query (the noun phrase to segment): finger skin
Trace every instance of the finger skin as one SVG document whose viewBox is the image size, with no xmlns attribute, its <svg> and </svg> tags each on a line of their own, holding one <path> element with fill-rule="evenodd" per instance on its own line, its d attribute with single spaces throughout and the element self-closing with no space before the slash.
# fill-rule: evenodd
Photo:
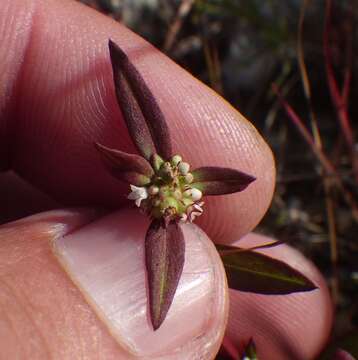
<svg viewBox="0 0 358 360">
<path fill-rule="evenodd" d="M 0 224 L 19 219 L 32 214 L 50 210 L 53 209 L 60 208 L 61 206 L 36 188 L 32 186 L 21 178 L 11 171 L 0 173 Z"/>
<path fill-rule="evenodd" d="M 225 337 L 241 351 L 250 338 L 253 338 L 257 347 L 258 357 L 267 360 L 305 360 L 314 359 L 322 349 L 328 339 L 332 325 L 333 309 L 327 287 L 324 279 L 315 266 L 300 253 L 288 245 L 280 245 L 274 248 L 263 249 L 258 251 L 284 261 L 310 278 L 319 288 L 313 291 L 278 296 L 274 295 L 270 296 L 254 294 L 230 290 L 230 303 L 229 322 Z M 238 246 L 247 247 L 268 243 L 273 240 L 264 236 L 255 234 L 249 234 L 236 243 Z"/>
<path fill-rule="evenodd" d="M 57 212 L 53 215 L 36 219 L 21 220 L 20 222 L 1 226 L 0 231 L 0 282 L 0 358 L 5 359 L 72 359 L 85 358 L 87 353 L 95 355 L 100 359 L 114 359 L 123 354 L 114 340 L 108 333 L 104 325 L 100 323 L 95 315 L 80 293 L 74 286 L 53 256 L 49 243 L 54 236 L 61 236 L 88 221 L 80 215 Z"/>
<path fill-rule="evenodd" d="M 212 359 L 218 350 L 225 330 L 228 306 L 227 286 L 222 265 L 214 247 L 205 236 L 205 254 L 211 269 L 215 269 L 214 289 L 205 297 L 215 304 L 212 313 L 208 313 L 208 306 L 203 306 L 198 310 L 194 300 L 188 306 L 179 304 L 179 308 L 185 308 L 186 314 L 177 321 L 177 326 L 185 330 L 185 323 L 189 329 L 189 321 L 199 318 L 205 319 L 205 323 L 200 329 L 200 336 L 191 336 L 185 343 L 179 342 L 186 338 L 184 332 L 173 327 L 169 332 L 159 334 L 162 340 L 167 344 L 167 348 L 153 354 L 153 345 L 147 343 L 139 344 L 137 339 L 137 348 L 150 349 L 150 357 L 144 352 L 131 351 L 128 345 L 130 340 L 120 336 L 129 333 L 125 330 L 119 334 L 111 331 L 111 327 L 99 314 L 85 293 L 75 286 L 54 254 L 53 244 L 59 236 L 64 241 L 73 241 L 79 232 L 89 228 L 93 231 L 96 224 L 106 222 L 107 217 L 93 220 L 94 212 L 83 211 L 59 210 L 40 214 L 1 226 L 0 233 L 0 359 L 55 359 L 68 360 L 73 359 L 164 360 L 195 359 L 197 355 L 202 359 Z M 154 338 L 156 343 L 162 344 L 150 328 L 150 334 L 140 328 L 144 343 Z M 196 257 L 186 254 L 187 265 L 193 267 L 196 263 Z M 183 286 L 190 290 L 199 281 L 195 280 L 194 284 L 189 282 Z M 142 316 L 138 314 L 123 314 L 122 318 Z M 140 291 L 132 285 L 130 290 L 137 295 Z M 170 348 L 166 339 L 172 337 Z M 115 222 L 113 213 L 109 221 Z M 190 314 L 190 307 L 197 310 Z M 117 214 L 117 223 L 121 220 Z M 106 230 L 113 233 L 112 228 Z M 127 272 L 134 271 L 131 267 Z M 224 300 L 218 302 L 217 298 Z"/>
<path fill-rule="evenodd" d="M 0 32 L 6 34 L 0 46 L 0 87 L 0 127 L 1 167 L 10 166 L 24 178 L 59 201 L 67 204 L 111 206 L 117 207 L 123 202 L 128 191 L 127 186 L 109 176 L 92 144 L 97 142 L 129 152 L 135 151 L 128 134 L 115 98 L 108 49 L 108 38 L 112 39 L 125 50 L 139 70 L 152 90 L 168 120 L 175 152 L 180 154 L 195 167 L 208 165 L 230 167 L 249 173 L 258 178 L 248 189 L 239 194 L 206 198 L 205 213 L 198 222 L 213 239 L 220 242 L 229 242 L 246 233 L 256 225 L 268 207 L 273 193 L 275 171 L 271 151 L 252 125 L 220 97 L 142 39 L 112 20 L 74 1 L 44 0 L 3 0 L 0 16 Z"/>
</svg>

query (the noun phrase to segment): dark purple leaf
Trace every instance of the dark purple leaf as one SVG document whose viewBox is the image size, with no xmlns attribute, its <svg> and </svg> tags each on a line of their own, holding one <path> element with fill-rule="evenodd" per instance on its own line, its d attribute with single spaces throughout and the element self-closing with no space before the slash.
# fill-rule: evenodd
<svg viewBox="0 0 358 360">
<path fill-rule="evenodd" d="M 145 247 L 145 253 L 148 282 L 150 315 L 154 330 L 158 329 L 164 320 L 171 305 L 175 294 L 184 265 L 185 243 L 182 231 L 178 223 L 173 220 L 166 225 L 164 220 L 153 220 L 146 234 Z"/>
<path fill-rule="evenodd" d="M 275 247 L 284 243 L 286 242 L 280 240 L 278 241 L 274 241 L 267 243 L 256 245 L 249 248 L 242 248 L 231 246 L 216 244 L 216 247 L 220 255 L 225 255 L 234 253 L 238 252 L 242 252 L 254 250 L 269 248 Z"/>
<path fill-rule="evenodd" d="M 248 250 L 235 252 L 236 247 L 224 245 L 217 245 L 217 249 L 224 252 L 221 256 L 226 271 L 229 287 L 237 290 L 265 294 L 288 294 L 294 292 L 310 291 L 317 288 L 308 278 L 284 262 L 256 252 Z"/>
<path fill-rule="evenodd" d="M 204 195 L 220 195 L 233 193 L 238 192 L 243 190 L 252 182 L 257 178 L 237 170 L 229 168 L 215 167 L 200 167 L 202 168 L 195 169 L 192 173 L 194 177 L 194 182 L 191 186 L 201 190 Z"/>
<path fill-rule="evenodd" d="M 140 152 L 146 159 L 150 160 L 153 154 L 157 153 L 165 159 L 169 159 L 172 154 L 171 144 L 169 130 L 163 114 L 151 91 L 138 71 L 118 45 L 109 39 L 109 48 L 113 71 L 116 95 L 131 137 Z"/>
<path fill-rule="evenodd" d="M 98 143 L 95 143 L 95 147 L 99 152 L 104 162 L 112 175 L 121 180 L 137 186 L 143 186 L 150 183 L 150 179 L 154 172 L 150 164 L 147 160 L 140 156 L 134 154 L 130 154 L 123 152 L 119 150 L 109 148 L 102 145 Z"/>
</svg>

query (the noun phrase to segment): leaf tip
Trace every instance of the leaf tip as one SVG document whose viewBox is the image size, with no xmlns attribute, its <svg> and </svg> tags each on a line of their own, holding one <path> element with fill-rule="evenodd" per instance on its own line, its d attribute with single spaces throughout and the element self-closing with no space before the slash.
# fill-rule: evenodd
<svg viewBox="0 0 358 360">
<path fill-rule="evenodd" d="M 153 328 L 154 331 L 158 330 L 160 326 L 161 326 L 163 322 L 165 317 L 161 316 L 162 317 L 155 317 L 151 316 L 151 320 Z"/>
<path fill-rule="evenodd" d="M 306 292 L 315 290 L 320 288 L 314 283 L 314 282 L 305 275 L 299 271 L 298 270 L 294 270 L 298 273 L 297 274 L 301 280 L 302 286 L 301 284 L 301 288 L 296 288 L 298 289 L 291 292 Z"/>
<path fill-rule="evenodd" d="M 240 191 L 244 190 L 245 189 L 252 183 L 258 179 L 254 176 L 246 173 L 241 173 L 241 177 L 238 179 L 241 183 L 241 186 Z"/>
<path fill-rule="evenodd" d="M 107 147 L 97 142 L 94 142 L 93 145 L 94 147 L 103 159 L 104 155 L 105 157 L 106 152 L 108 149 Z"/>
<path fill-rule="evenodd" d="M 193 186 L 202 191 L 204 195 L 222 195 L 236 193 L 245 190 L 252 182 L 256 180 L 256 177 L 235 169 L 222 167 L 206 166 L 194 170 L 192 173 L 194 177 L 194 182 Z"/>
<path fill-rule="evenodd" d="M 305 289 L 302 291 L 311 291 L 315 290 L 319 288 L 317 285 L 307 278 L 306 279 Z"/>
<path fill-rule="evenodd" d="M 128 58 L 125 52 L 111 39 L 108 40 L 108 45 L 110 56 L 111 61 L 113 69 L 115 69 L 125 62 L 126 61 L 128 61 Z"/>
<path fill-rule="evenodd" d="M 105 146 L 97 142 L 94 142 L 93 145 L 94 146 L 96 150 L 101 151 L 101 149 Z"/>
<path fill-rule="evenodd" d="M 94 142 L 93 144 L 95 148 L 103 158 L 106 158 L 111 151 L 113 151 L 113 150 L 102 144 L 98 142 Z"/>
<path fill-rule="evenodd" d="M 247 183 L 248 185 L 253 182 L 257 180 L 258 179 L 254 176 L 249 174 L 247 174 Z"/>
</svg>

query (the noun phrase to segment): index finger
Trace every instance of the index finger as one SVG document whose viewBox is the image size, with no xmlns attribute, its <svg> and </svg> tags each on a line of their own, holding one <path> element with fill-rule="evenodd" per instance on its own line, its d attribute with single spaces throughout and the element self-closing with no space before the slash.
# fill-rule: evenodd
<svg viewBox="0 0 358 360">
<path fill-rule="evenodd" d="M 121 205 L 129 189 L 108 175 L 92 145 L 95 141 L 130 152 L 135 151 L 128 134 L 115 98 L 107 44 L 110 37 L 123 48 L 141 73 L 157 99 L 169 123 L 174 150 L 194 167 L 207 165 L 232 167 L 251 174 L 258 179 L 246 190 L 239 194 L 207 198 L 204 214 L 200 220 L 200 224 L 212 238 L 218 241 L 230 241 L 246 233 L 256 225 L 266 211 L 272 196 L 274 184 L 274 162 L 269 148 L 252 125 L 226 102 L 211 90 L 195 79 L 142 39 L 114 21 L 78 3 L 52 0 L 6 0 L 0 18 L 6 33 L 0 49 L 0 57 L 5 57 L 6 61 L 1 63 L 4 88 L 0 101 L 1 117 L 0 138 L 4 163 L 9 163 L 21 176 L 65 204 L 113 206 Z"/>
</svg>

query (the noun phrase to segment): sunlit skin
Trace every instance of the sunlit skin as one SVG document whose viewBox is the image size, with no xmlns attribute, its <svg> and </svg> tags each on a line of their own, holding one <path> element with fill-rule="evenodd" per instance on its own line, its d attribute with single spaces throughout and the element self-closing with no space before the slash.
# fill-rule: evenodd
<svg viewBox="0 0 358 360">
<path fill-rule="evenodd" d="M 63 204 L 81 206 L 116 206 L 125 203 L 129 188 L 108 175 L 93 149 L 93 141 L 119 147 L 124 151 L 135 152 L 123 123 L 119 123 L 120 114 L 114 95 L 106 44 L 109 37 L 126 49 L 160 99 L 171 129 L 178 135 L 173 148 L 194 168 L 206 164 L 233 167 L 255 175 L 257 179 L 244 193 L 207 199 L 205 213 L 197 220 L 213 241 L 233 243 L 253 229 L 267 210 L 272 196 L 275 178 L 273 158 L 268 146 L 249 123 L 223 100 L 137 36 L 115 22 L 75 2 L 48 0 L 4 0 L 0 12 L 0 33 L 4 34 L 0 47 L 0 114 L 0 164 L 3 169 L 12 168 L 24 179 L 57 200 L 53 201 L 25 187 L 12 178 L 1 177 L 0 196 L 7 199 L 10 191 L 14 200 L 10 205 L 0 202 L 0 214 L 14 218 Z M 28 358 L 37 354 L 36 359 L 47 359 L 51 356 L 63 359 L 85 358 L 92 359 L 129 359 L 128 353 L 110 333 L 107 324 L 101 320 L 59 264 L 51 249 L 51 242 L 64 231 L 73 231 L 99 215 L 82 211 L 65 213 L 58 216 L 47 214 L 4 226 L 0 230 L 0 329 L 0 358 Z M 323 278 L 310 262 L 288 247 L 282 246 L 264 252 L 296 266 L 318 285 L 318 291 L 281 297 L 267 297 L 230 291 L 231 307 L 227 334 L 236 345 L 256 334 L 274 333 L 273 341 L 258 341 L 262 353 L 271 354 L 273 359 L 285 359 L 292 350 L 303 349 L 302 359 L 314 358 L 326 341 L 331 327 L 331 306 Z M 205 342 L 213 357 L 219 345 L 213 338 L 225 333 L 225 322 L 215 316 L 207 326 Z M 214 250 L 206 252 L 206 260 L 220 273 L 224 272 Z M 247 234 L 244 244 L 248 246 L 272 240 Z M 182 356 L 189 358 L 195 354 L 196 348 L 188 346 Z M 192 318 L 184 317 L 177 324 L 184 329 Z M 223 284 L 218 282 L 215 292 L 222 292 Z M 115 224 L 107 222 L 109 233 Z M 194 317 L 204 316 L 199 310 Z M 33 206 L 39 198 L 41 206 Z"/>
</svg>

